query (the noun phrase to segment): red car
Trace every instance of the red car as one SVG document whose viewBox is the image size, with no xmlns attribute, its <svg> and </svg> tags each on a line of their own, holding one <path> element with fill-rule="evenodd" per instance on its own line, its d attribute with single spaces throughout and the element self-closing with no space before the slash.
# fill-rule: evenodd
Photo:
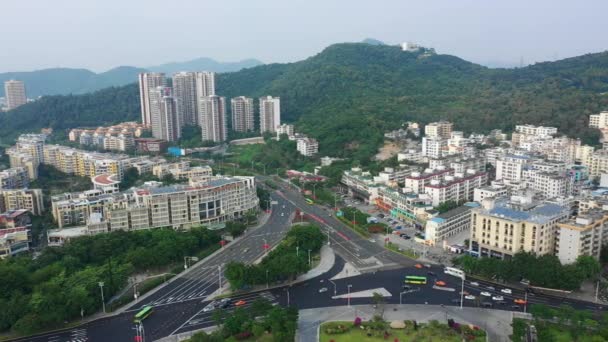
<svg viewBox="0 0 608 342">
<path fill-rule="evenodd" d="M 436 281 L 435 284 L 437 286 L 442 286 L 440 287 L 446 286 L 446 282 L 439 280 L 440 281 Z"/>
<path fill-rule="evenodd" d="M 242 306 L 246 304 L 246 301 L 242 300 L 240 300 L 236 302 L 235 305 L 235 306 L 239 307 L 237 306 Z"/>
<path fill-rule="evenodd" d="M 414 267 L 418 269 L 422 269 L 423 267 L 423 265 L 421 264 L 415 264 L 415 266 Z"/>
</svg>

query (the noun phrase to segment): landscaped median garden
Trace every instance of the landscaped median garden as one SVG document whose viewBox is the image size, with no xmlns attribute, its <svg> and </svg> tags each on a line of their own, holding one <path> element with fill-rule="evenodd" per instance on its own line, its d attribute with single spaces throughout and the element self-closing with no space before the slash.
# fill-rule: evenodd
<svg viewBox="0 0 608 342">
<path fill-rule="evenodd" d="M 486 335 L 484 331 L 475 326 L 461 325 L 449 319 L 449 324 L 442 324 L 437 321 L 431 321 L 427 323 L 421 324 L 414 321 L 385 321 L 379 316 L 375 316 L 371 321 L 362 321 L 358 316 L 353 322 L 341 321 L 323 323 L 320 328 L 319 342 L 384 341 L 404 342 L 407 341 L 436 341 L 446 342 L 475 341 L 479 342 L 486 341 Z"/>
<path fill-rule="evenodd" d="M 350 207 L 346 207 L 341 209 L 341 215 L 336 217 L 341 221 L 347 225 L 360 235 L 367 238 L 372 234 L 377 234 L 386 233 L 388 227 L 388 233 L 392 233 L 392 229 L 383 223 L 367 223 L 367 219 L 371 216 L 355 208 Z"/>
</svg>

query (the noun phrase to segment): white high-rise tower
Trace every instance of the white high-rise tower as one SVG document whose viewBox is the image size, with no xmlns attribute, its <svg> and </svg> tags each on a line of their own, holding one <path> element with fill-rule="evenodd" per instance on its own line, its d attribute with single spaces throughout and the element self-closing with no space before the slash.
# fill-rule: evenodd
<svg viewBox="0 0 608 342">
<path fill-rule="evenodd" d="M 280 98 L 278 97 L 267 96 L 259 98 L 260 114 L 260 133 L 269 132 L 274 133 L 280 124 Z"/>
<path fill-rule="evenodd" d="M 200 103 L 199 112 L 201 127 L 203 141 L 208 141 L 221 142 L 227 139 L 226 117 L 225 98 L 215 95 L 200 98 L 199 103 Z"/>
<path fill-rule="evenodd" d="M 179 113 L 180 121 L 182 125 L 193 125 L 197 124 L 198 116 L 198 107 L 196 81 L 196 73 L 192 72 L 180 72 L 173 75 L 172 79 L 173 95 L 177 102 Z"/>
<path fill-rule="evenodd" d="M 147 126 L 151 126 L 151 116 L 150 95 L 150 91 L 155 89 L 160 86 L 166 86 L 166 79 L 164 73 L 139 73 L 139 83 L 140 101 L 142 117 L 142 123 Z"/>
<path fill-rule="evenodd" d="M 9 80 L 4 83 L 5 90 L 5 94 L 7 105 L 8 110 L 16 108 L 22 105 L 27 103 L 27 101 L 24 83 L 21 81 L 13 80 Z"/>
<path fill-rule="evenodd" d="M 232 127 L 233 131 L 243 132 L 252 131 L 254 130 L 254 106 L 252 98 L 248 98 L 244 96 L 242 96 L 231 99 Z"/>
</svg>

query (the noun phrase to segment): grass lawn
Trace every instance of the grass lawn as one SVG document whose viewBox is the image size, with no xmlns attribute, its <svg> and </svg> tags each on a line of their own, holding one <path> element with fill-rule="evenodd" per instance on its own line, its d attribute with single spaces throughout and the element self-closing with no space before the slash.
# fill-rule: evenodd
<svg viewBox="0 0 608 342">
<path fill-rule="evenodd" d="M 409 249 L 405 249 L 401 247 L 401 251 L 399 246 L 390 242 L 387 244 L 385 244 L 385 248 L 386 248 L 392 251 L 413 259 L 417 259 L 419 257 L 418 256 L 413 250 Z"/>
<path fill-rule="evenodd" d="M 328 342 L 332 341 L 337 342 L 379 341 L 395 341 L 396 339 L 400 342 L 413 341 L 462 342 L 463 337 L 444 324 L 432 325 L 424 324 L 420 324 L 418 330 L 414 330 L 412 326 L 405 329 L 388 329 L 390 336 L 387 340 L 382 336 L 376 336 L 368 337 L 365 331 L 360 328 L 354 328 L 352 322 L 339 322 L 345 325 L 353 327 L 347 333 L 330 335 L 325 333 L 325 326 L 328 324 L 335 324 L 338 322 L 329 322 L 321 325 L 320 334 L 320 342 Z M 485 337 L 477 337 L 471 341 L 480 342 L 485 341 Z"/>
</svg>

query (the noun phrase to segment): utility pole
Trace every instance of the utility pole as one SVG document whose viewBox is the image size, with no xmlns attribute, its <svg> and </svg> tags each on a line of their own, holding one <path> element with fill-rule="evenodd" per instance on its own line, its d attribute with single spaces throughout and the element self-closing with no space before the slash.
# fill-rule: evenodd
<svg viewBox="0 0 608 342">
<path fill-rule="evenodd" d="M 461 291 L 461 296 L 460 305 L 460 309 L 463 309 L 464 292 L 464 289 L 465 275 L 462 276 Z"/>
<path fill-rule="evenodd" d="M 352 286 L 353 285 L 349 284 L 347 285 L 348 291 L 348 295 L 347 297 L 348 301 L 348 305 L 346 306 L 350 307 L 350 290 Z"/>
<path fill-rule="evenodd" d="M 329 280 L 330 284 L 331 282 L 334 287 L 334 296 L 338 295 L 337 294 L 337 290 L 336 283 L 331 280 Z"/>
<path fill-rule="evenodd" d="M 595 301 L 597 304 L 599 295 L 599 290 L 600 280 L 598 279 L 596 283 L 595 296 Z"/>
<path fill-rule="evenodd" d="M 104 294 L 103 290 L 104 282 L 98 282 L 99 288 L 100 286 L 101 296 L 103 312 L 106 313 L 105 303 Z"/>
<path fill-rule="evenodd" d="M 218 265 L 218 274 L 219 290 L 221 291 L 222 286 L 221 271 L 221 265 Z"/>
<path fill-rule="evenodd" d="M 308 253 L 308 261 L 310 267 L 311 264 L 311 251 L 309 248 Z"/>
</svg>

